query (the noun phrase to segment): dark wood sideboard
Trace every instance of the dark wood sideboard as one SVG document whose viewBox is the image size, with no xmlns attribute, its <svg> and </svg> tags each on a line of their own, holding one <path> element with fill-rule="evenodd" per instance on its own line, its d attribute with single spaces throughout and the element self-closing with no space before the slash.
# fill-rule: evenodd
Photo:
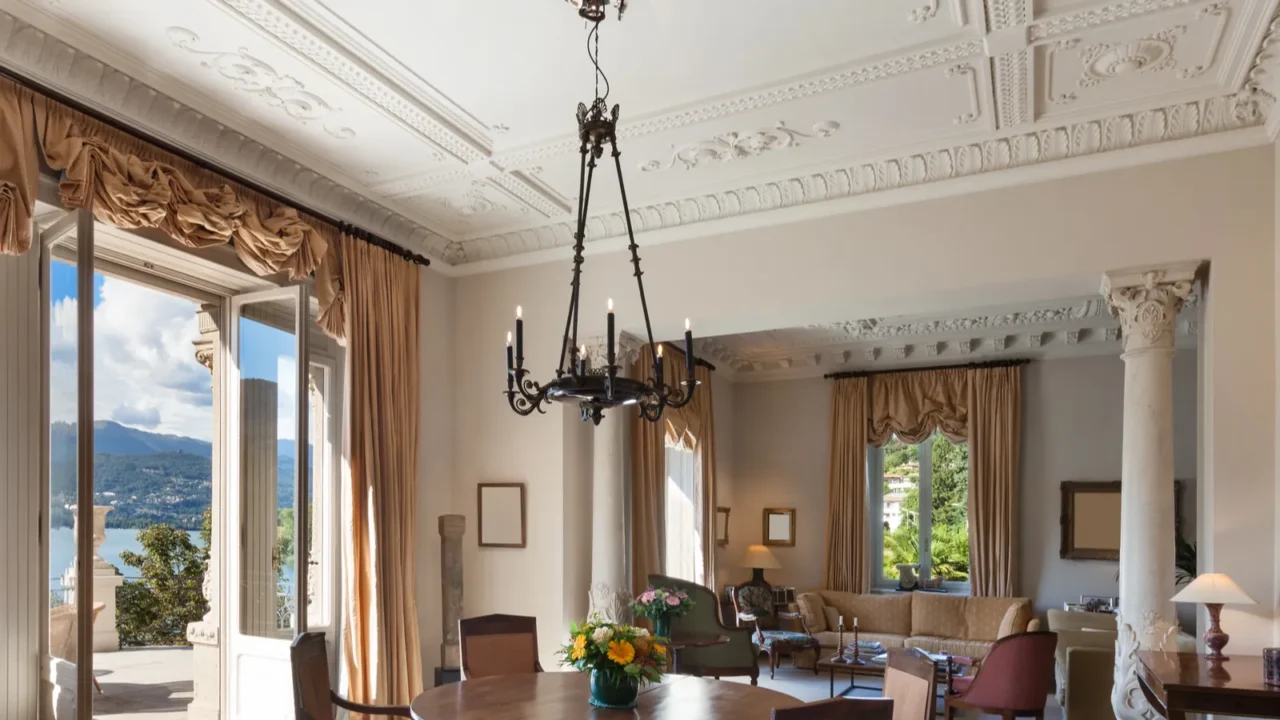
<svg viewBox="0 0 1280 720">
<path fill-rule="evenodd" d="M 1203 655 L 1188 653 L 1138 652 L 1141 668 L 1138 672 L 1139 685 L 1147 700 L 1158 713 L 1169 720 L 1185 720 L 1187 714 L 1207 713 L 1266 718 L 1280 718 L 1280 687 L 1266 686 L 1263 681 L 1262 658 L 1257 656 L 1233 656 L 1225 662 L 1215 662 Z"/>
</svg>

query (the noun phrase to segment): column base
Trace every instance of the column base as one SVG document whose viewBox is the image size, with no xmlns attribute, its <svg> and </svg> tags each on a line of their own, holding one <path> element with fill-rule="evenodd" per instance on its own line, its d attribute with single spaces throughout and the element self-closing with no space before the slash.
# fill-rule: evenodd
<svg viewBox="0 0 1280 720">
<path fill-rule="evenodd" d="M 1152 611 L 1143 612 L 1136 627 L 1128 622 L 1118 612 L 1116 618 L 1118 634 L 1115 649 L 1114 682 L 1112 692 L 1112 707 L 1118 720 L 1154 720 L 1160 717 L 1149 705 L 1138 684 L 1138 673 L 1141 667 L 1136 653 L 1143 650 L 1164 650 L 1176 646 L 1177 625 Z"/>
<path fill-rule="evenodd" d="M 206 621 L 201 621 L 188 624 L 187 639 L 192 645 L 193 700 L 187 709 L 187 717 L 191 720 L 220 720 L 220 630 L 216 624 Z"/>
</svg>

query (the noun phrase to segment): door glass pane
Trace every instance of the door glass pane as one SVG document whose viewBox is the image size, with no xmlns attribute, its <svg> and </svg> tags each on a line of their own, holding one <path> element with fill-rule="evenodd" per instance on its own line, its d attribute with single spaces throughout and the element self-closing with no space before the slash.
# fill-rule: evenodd
<svg viewBox="0 0 1280 720">
<path fill-rule="evenodd" d="M 296 299 L 290 298 L 243 305 L 236 320 L 238 333 L 237 362 L 240 371 L 239 474 L 241 527 L 239 588 L 242 632 L 250 636 L 285 638 L 294 636 L 296 625 L 294 586 L 296 571 L 294 500 L 296 487 L 297 381 Z"/>
<path fill-rule="evenodd" d="M 329 625 L 330 616 L 326 590 L 332 577 L 331 555 L 326 548 L 331 526 L 328 519 L 333 508 L 331 471 L 333 445 L 329 435 L 330 423 L 328 402 L 330 395 L 329 373 L 325 366 L 312 362 L 309 375 L 309 409 L 310 421 L 308 437 L 309 450 L 308 481 L 309 516 L 308 531 L 308 624 L 313 627 Z M 317 336 L 318 328 L 313 327 L 308 330 L 311 341 L 322 340 Z"/>
<path fill-rule="evenodd" d="M 954 444 L 938 433 L 932 440 L 931 464 L 931 532 L 930 553 L 933 573 L 947 581 L 967 582 L 969 578 L 969 550 L 967 514 L 968 498 L 969 457 L 967 443 Z"/>
<path fill-rule="evenodd" d="M 898 564 L 919 564 L 919 446 L 905 444 L 895 436 L 884 446 L 883 505 L 883 576 L 887 579 L 899 580 Z"/>
<path fill-rule="evenodd" d="M 76 585 L 76 532 L 78 433 L 78 325 L 77 270 L 75 265 L 54 260 L 50 262 L 50 320 L 49 324 L 50 376 L 50 420 L 49 593 L 49 651 L 53 658 L 52 681 L 55 686 L 74 693 L 76 681 L 77 636 Z"/>
</svg>

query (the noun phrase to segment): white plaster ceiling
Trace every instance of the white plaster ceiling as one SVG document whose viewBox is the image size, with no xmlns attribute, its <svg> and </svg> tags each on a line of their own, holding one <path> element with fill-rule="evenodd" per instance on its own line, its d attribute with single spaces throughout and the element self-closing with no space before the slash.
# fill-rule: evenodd
<svg viewBox="0 0 1280 720">
<path fill-rule="evenodd" d="M 1271 66 L 1280 40 L 1279 0 L 808 0 L 804 2 L 633 0 L 625 19 L 602 26 L 602 62 L 622 111 L 620 142 L 633 220 L 639 233 L 677 227 L 714 233 L 717 221 L 1012 168 L 1261 126 L 1273 105 Z M 481 263 L 569 245 L 578 177 L 575 107 L 594 96 L 583 23 L 564 0 L 490 0 L 482 2 L 383 0 L 3 0 L 0 4 L 0 62 L 262 181 L 451 265 Z M 589 241 L 618 237 L 625 230 L 613 172 L 605 165 L 593 193 Z"/>
<path fill-rule="evenodd" d="M 1119 322 L 1112 318 L 1101 295 L 937 315 L 867 318 L 838 323 L 719 336 L 695 341 L 697 354 L 712 361 L 734 381 L 766 381 L 818 376 L 831 372 L 906 368 L 1020 358 L 1045 359 L 1106 354 L 1118 356 L 1122 350 Z M 1176 346 L 1195 347 L 1200 327 L 1200 294 L 1197 290 L 1186 302 L 1177 322 Z"/>
</svg>

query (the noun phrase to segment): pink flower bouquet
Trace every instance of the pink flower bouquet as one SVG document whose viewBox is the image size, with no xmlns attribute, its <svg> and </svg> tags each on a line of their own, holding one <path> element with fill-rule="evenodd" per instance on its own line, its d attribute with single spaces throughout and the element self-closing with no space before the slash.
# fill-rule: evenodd
<svg viewBox="0 0 1280 720">
<path fill-rule="evenodd" d="M 658 587 L 651 586 L 634 599 L 632 606 L 633 611 L 641 616 L 656 620 L 663 618 L 683 616 L 694 607 L 695 602 L 686 592 L 672 588 Z"/>
</svg>

